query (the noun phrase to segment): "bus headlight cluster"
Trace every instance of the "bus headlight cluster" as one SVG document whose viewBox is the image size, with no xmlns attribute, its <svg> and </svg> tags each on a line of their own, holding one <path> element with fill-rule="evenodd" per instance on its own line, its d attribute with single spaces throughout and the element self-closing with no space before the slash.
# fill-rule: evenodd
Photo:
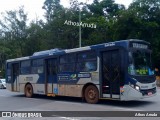
<svg viewBox="0 0 160 120">
<path fill-rule="evenodd" d="M 136 85 L 130 84 L 131 87 L 139 91 L 140 89 L 140 87 Z"/>
<path fill-rule="evenodd" d="M 135 86 L 135 89 L 139 91 L 140 89 L 140 87 L 139 86 Z"/>
</svg>

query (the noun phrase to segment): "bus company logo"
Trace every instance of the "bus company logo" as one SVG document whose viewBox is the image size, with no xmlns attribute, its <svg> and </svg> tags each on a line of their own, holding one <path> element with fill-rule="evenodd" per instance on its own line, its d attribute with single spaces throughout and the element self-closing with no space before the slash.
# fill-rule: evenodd
<svg viewBox="0 0 160 120">
<path fill-rule="evenodd" d="M 77 76 L 76 74 L 72 74 L 70 77 L 71 80 L 76 80 Z"/>
<path fill-rule="evenodd" d="M 63 23 L 67 25 L 78 26 L 79 28 L 79 26 L 91 28 L 96 28 L 96 24 L 92 23 L 91 24 L 87 23 L 79 22 L 81 23 L 77 22 L 72 22 L 70 19 L 69 21 L 67 20 Z"/>
<path fill-rule="evenodd" d="M 106 42 L 105 47 L 114 46 L 115 46 L 115 43 L 107 43 Z"/>
</svg>

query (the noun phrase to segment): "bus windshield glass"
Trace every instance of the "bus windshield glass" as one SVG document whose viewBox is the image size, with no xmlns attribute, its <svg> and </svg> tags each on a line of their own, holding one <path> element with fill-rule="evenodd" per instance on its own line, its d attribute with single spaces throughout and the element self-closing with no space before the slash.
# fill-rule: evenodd
<svg viewBox="0 0 160 120">
<path fill-rule="evenodd" d="M 153 75 L 154 73 L 153 69 L 152 68 L 151 60 L 151 56 L 150 52 L 143 50 L 144 51 L 140 50 L 134 50 L 136 51 L 129 52 L 130 62 L 128 69 L 129 74 L 134 75 Z"/>
</svg>

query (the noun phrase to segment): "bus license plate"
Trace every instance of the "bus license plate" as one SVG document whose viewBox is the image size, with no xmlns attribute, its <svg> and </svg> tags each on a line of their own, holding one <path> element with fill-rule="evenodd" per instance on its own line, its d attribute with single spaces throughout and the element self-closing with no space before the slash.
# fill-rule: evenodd
<svg viewBox="0 0 160 120">
<path fill-rule="evenodd" d="M 148 92 L 149 97 L 151 94 L 152 96 L 152 92 Z"/>
</svg>

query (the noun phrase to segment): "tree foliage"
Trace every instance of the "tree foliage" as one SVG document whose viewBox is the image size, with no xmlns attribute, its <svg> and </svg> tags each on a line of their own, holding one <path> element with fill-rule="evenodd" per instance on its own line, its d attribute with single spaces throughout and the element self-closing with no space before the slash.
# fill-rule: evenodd
<svg viewBox="0 0 160 120">
<path fill-rule="evenodd" d="M 79 27 L 64 24 L 67 19 L 74 22 L 79 22 L 79 13 L 81 16 L 81 21 L 84 23 L 92 24 L 92 23 L 96 24 L 96 29 L 84 27 L 81 28 L 82 32 L 82 46 L 92 45 L 95 44 L 118 40 L 129 39 L 141 39 L 150 42 L 153 47 L 153 56 L 155 65 L 160 66 L 160 30 L 160 0 L 134 0 L 127 9 L 124 5 L 116 4 L 114 0 L 94 0 L 92 4 L 80 3 L 76 0 L 70 0 L 70 8 L 65 8 L 60 4 L 60 0 L 45 0 L 44 4 L 42 8 L 45 12 L 45 20 L 37 20 L 34 22 L 32 21 L 28 26 L 27 15 L 23 7 L 21 7 L 17 10 L 6 11 L 6 12 L 1 14 L 2 18 L 3 18 L 0 22 L 0 49 L 1 47 L 0 56 L 0 69 L 4 71 L 4 65 L 6 59 L 32 55 L 34 52 L 44 50 L 56 48 L 61 48 L 65 49 L 78 47 L 79 41 Z"/>
</svg>

